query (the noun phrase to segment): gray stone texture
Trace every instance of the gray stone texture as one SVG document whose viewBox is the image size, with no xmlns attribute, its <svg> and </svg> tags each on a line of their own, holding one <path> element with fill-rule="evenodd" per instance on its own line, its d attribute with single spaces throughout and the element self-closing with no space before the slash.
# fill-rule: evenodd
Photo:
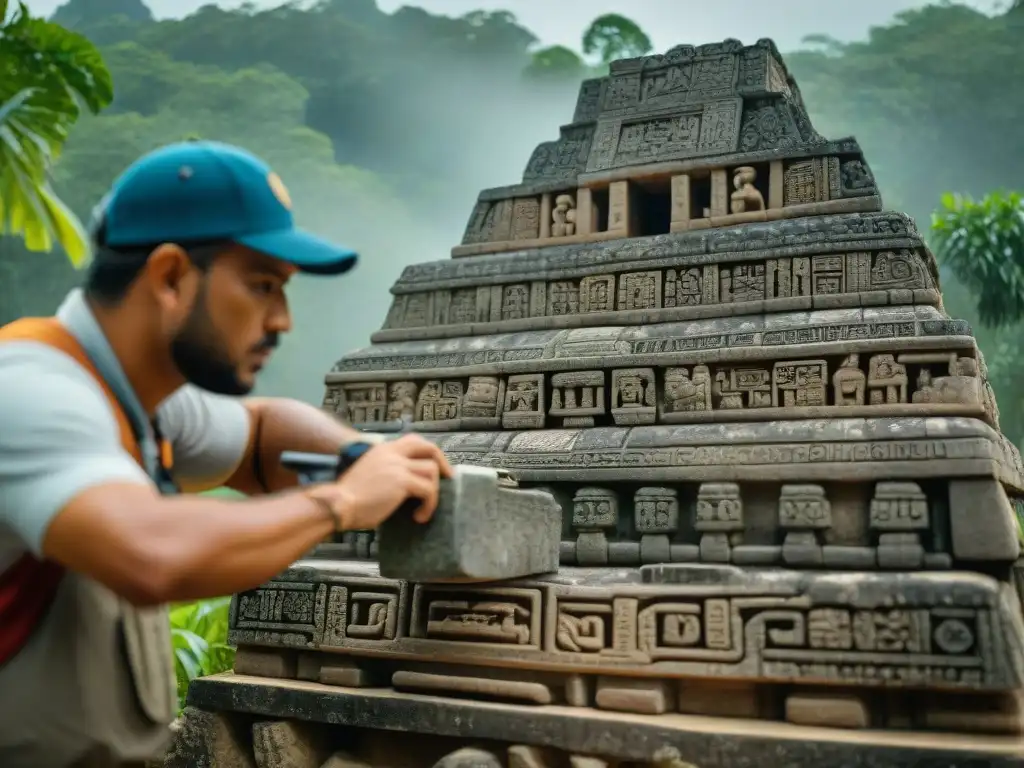
<svg viewBox="0 0 1024 768">
<path fill-rule="evenodd" d="M 543 491 L 518 489 L 494 470 L 468 465 L 458 466 L 452 479 L 442 479 L 438 506 L 431 521 L 425 524 L 416 524 L 411 515 L 397 514 L 385 521 L 378 531 L 379 559 L 382 576 L 424 582 L 449 581 L 490 581 L 558 571 L 562 523 L 561 510 L 551 495 Z"/>
</svg>

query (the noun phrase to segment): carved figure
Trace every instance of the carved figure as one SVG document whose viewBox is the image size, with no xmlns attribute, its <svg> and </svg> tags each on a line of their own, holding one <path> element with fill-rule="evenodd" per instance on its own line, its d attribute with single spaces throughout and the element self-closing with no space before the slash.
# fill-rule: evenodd
<svg viewBox="0 0 1024 768">
<path fill-rule="evenodd" d="M 846 357 L 833 375 L 833 384 L 835 404 L 839 406 L 862 406 L 865 402 L 866 375 L 860 368 L 860 356 L 856 352 L 846 356 Z"/>
<path fill-rule="evenodd" d="M 738 167 L 734 172 L 733 183 L 735 190 L 731 195 L 730 209 L 733 214 L 738 214 L 746 212 L 765 210 L 765 203 L 761 192 L 754 187 L 757 174 L 755 168 L 748 166 Z"/>
<path fill-rule="evenodd" d="M 413 382 L 395 382 L 390 385 L 387 415 L 388 421 L 407 419 L 411 420 L 415 418 L 416 413 L 417 385 Z"/>
<path fill-rule="evenodd" d="M 559 194 L 555 200 L 555 205 L 552 211 L 552 222 L 551 231 L 552 237 L 565 237 L 575 234 L 576 228 L 576 218 L 577 214 L 575 197 L 568 194 Z"/>
</svg>

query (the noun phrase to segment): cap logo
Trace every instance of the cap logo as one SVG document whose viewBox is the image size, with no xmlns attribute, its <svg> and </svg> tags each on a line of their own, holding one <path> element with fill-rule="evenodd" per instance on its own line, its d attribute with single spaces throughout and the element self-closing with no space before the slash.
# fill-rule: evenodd
<svg viewBox="0 0 1024 768">
<path fill-rule="evenodd" d="M 274 195 L 278 200 L 286 209 L 291 210 L 292 206 L 292 201 L 287 188 L 279 176 L 274 172 L 270 172 L 267 178 L 268 184 Z"/>
</svg>

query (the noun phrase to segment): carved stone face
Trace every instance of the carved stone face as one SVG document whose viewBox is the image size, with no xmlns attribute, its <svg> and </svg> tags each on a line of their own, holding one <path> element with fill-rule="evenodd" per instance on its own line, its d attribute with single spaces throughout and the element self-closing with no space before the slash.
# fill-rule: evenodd
<svg viewBox="0 0 1024 768">
<path fill-rule="evenodd" d="M 641 383 L 638 377 L 629 376 L 620 381 L 620 393 L 623 404 L 636 404 L 640 402 L 641 398 Z"/>
<path fill-rule="evenodd" d="M 685 396 L 687 387 L 690 383 L 689 376 L 685 370 L 681 370 L 665 377 L 665 392 L 666 398 L 670 401 L 678 400 Z"/>
</svg>

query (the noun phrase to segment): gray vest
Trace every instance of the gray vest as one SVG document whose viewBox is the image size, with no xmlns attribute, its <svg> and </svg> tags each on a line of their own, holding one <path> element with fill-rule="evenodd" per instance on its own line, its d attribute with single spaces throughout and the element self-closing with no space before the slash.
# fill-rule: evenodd
<svg viewBox="0 0 1024 768">
<path fill-rule="evenodd" d="M 18 696 L 0 695 L 0 766 L 7 768 L 65 768 L 88 754 L 106 754 L 114 761 L 145 760 L 164 752 L 170 739 L 169 725 L 177 710 L 176 684 L 167 607 L 137 609 L 95 581 L 73 573 L 65 574 L 52 607 L 28 644 L 0 670 L 0 691 L 18 691 Z M 176 492 L 160 468 L 159 450 L 154 431 L 113 352 L 79 291 L 72 293 L 57 315 L 80 343 L 121 404 L 130 420 L 141 448 L 145 468 L 163 493 Z"/>
</svg>

